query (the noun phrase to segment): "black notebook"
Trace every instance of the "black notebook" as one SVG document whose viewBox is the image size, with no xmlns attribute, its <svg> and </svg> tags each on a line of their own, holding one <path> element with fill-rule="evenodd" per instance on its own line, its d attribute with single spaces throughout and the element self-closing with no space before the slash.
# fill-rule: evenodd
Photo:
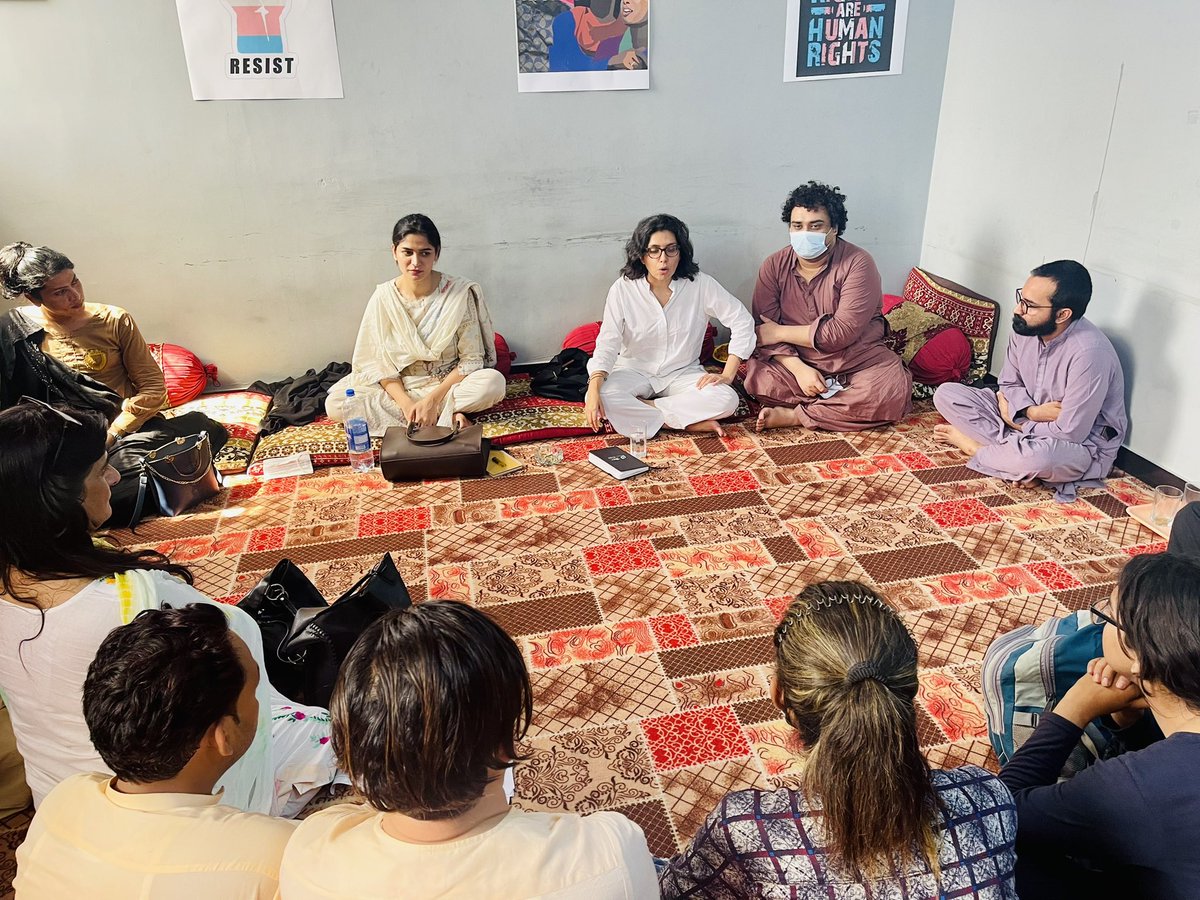
<svg viewBox="0 0 1200 900">
<path fill-rule="evenodd" d="M 591 463 L 615 478 L 623 480 L 645 472 L 649 471 L 649 465 L 641 459 L 628 453 L 626 449 L 619 447 L 608 447 L 589 451 L 588 458 Z"/>
</svg>

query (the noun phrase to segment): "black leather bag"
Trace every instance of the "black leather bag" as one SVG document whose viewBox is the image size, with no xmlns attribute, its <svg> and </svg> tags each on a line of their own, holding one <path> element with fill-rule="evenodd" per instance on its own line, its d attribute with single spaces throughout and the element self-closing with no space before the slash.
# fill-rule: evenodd
<svg viewBox="0 0 1200 900">
<path fill-rule="evenodd" d="M 463 429 L 440 426 L 418 428 L 411 423 L 406 427 L 392 427 L 385 430 L 380 453 L 380 468 L 384 478 L 392 482 L 411 481 L 456 477 L 482 477 L 486 472 L 491 441 L 484 437 L 481 425 L 471 425 Z"/>
<path fill-rule="evenodd" d="M 130 524 L 135 526 L 141 519 L 148 493 L 153 493 L 158 514 L 175 517 L 214 496 L 221 490 L 221 480 L 213 465 L 213 455 L 208 433 L 200 433 L 178 438 L 149 452 L 143 460 L 139 476 L 138 494 Z"/>
<path fill-rule="evenodd" d="M 389 611 L 411 607 L 411 598 L 390 554 L 385 554 L 378 565 L 333 604 L 328 604 L 304 574 L 288 560 L 281 561 L 238 605 L 256 619 L 262 632 L 268 677 L 274 687 L 286 696 L 303 704 L 327 708 L 341 664 L 360 635 L 369 625 Z"/>
<path fill-rule="evenodd" d="M 328 602 L 302 571 L 287 558 L 277 564 L 237 605 L 257 621 L 262 636 L 265 665 L 269 682 L 283 695 L 298 702 L 303 702 L 304 675 L 302 661 L 284 656 L 281 649 L 289 637 L 298 609 L 324 606 Z"/>
<path fill-rule="evenodd" d="M 578 348 L 566 348 L 557 354 L 544 366 L 533 374 L 531 380 L 531 392 L 537 396 L 574 402 L 583 402 L 588 388 L 588 379 L 587 366 L 591 357 L 584 351 Z"/>
</svg>

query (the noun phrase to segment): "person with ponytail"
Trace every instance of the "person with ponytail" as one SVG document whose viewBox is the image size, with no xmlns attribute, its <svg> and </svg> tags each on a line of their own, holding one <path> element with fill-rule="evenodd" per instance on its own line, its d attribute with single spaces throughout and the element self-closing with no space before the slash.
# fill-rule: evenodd
<svg viewBox="0 0 1200 900">
<path fill-rule="evenodd" d="M 769 791 L 750 789 L 728 794 L 705 821 L 686 850 L 668 861 L 659 878 L 663 897 L 716 898 L 781 897 L 828 900 L 869 897 L 1016 899 L 1014 883 L 1016 816 L 1011 794 L 995 776 L 975 766 L 931 771 L 919 748 L 915 700 L 918 688 L 916 644 L 899 616 L 871 589 L 856 582 L 826 582 L 807 586 L 791 605 L 775 631 L 776 660 L 773 699 L 795 734 L 805 764 L 798 785 Z"/>
</svg>

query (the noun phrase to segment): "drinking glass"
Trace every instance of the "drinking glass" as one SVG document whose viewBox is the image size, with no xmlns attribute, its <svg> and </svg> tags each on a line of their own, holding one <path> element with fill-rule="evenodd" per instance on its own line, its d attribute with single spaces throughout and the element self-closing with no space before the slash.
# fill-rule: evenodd
<svg viewBox="0 0 1200 900">
<path fill-rule="evenodd" d="M 1151 520 L 1154 525 L 1161 527 L 1169 527 L 1175 515 L 1181 507 L 1183 500 L 1183 491 L 1177 487 L 1163 485 L 1155 488 Z"/>
<path fill-rule="evenodd" d="M 629 437 L 629 454 L 641 459 L 645 459 L 647 452 L 647 440 L 644 427 L 634 427 L 631 431 Z"/>
<path fill-rule="evenodd" d="M 1189 482 L 1185 484 L 1183 495 L 1183 506 L 1190 503 L 1200 501 L 1200 485 Z"/>
</svg>

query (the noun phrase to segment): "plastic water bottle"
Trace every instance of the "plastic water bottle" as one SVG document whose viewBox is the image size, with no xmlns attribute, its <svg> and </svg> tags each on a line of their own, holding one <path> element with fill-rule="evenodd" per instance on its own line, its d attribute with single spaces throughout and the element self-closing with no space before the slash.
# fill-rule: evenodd
<svg viewBox="0 0 1200 900">
<path fill-rule="evenodd" d="M 344 407 L 344 426 L 350 467 L 353 471 L 361 473 L 370 471 L 374 465 L 374 457 L 371 447 L 371 440 L 363 400 L 357 397 L 353 389 L 347 389 Z"/>
</svg>

